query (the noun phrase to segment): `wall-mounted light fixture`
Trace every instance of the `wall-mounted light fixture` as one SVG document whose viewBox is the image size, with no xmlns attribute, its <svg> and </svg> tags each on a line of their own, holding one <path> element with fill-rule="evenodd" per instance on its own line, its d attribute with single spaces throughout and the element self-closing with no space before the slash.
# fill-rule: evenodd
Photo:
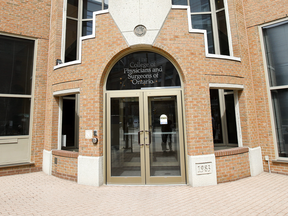
<svg viewBox="0 0 288 216">
<path fill-rule="evenodd" d="M 56 65 L 62 64 L 63 63 L 61 59 L 56 59 Z"/>
</svg>

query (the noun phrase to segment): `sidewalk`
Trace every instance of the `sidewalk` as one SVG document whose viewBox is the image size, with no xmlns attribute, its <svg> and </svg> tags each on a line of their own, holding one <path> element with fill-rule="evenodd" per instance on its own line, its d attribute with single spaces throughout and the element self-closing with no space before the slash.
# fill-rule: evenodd
<svg viewBox="0 0 288 216">
<path fill-rule="evenodd" d="M 0 215 L 91 215 L 178 215 L 222 215 L 288 215 L 288 176 L 276 174 L 263 173 L 258 176 L 247 178 L 233 182 L 220 184 L 216 186 L 199 187 L 195 188 L 188 186 L 108 186 L 96 187 L 80 185 L 79 184 L 47 175 L 42 172 L 18 175 L 4 177 L 0 177 Z"/>
</svg>

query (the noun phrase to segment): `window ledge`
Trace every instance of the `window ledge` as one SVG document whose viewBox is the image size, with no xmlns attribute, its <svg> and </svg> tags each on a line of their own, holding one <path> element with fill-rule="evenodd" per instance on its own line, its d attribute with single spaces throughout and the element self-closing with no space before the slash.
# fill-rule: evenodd
<svg viewBox="0 0 288 216">
<path fill-rule="evenodd" d="M 218 150 L 213 153 L 215 153 L 215 157 L 219 157 L 233 155 L 245 153 L 249 152 L 249 148 L 247 147 L 238 147 L 230 149 Z"/>
<path fill-rule="evenodd" d="M 52 150 L 52 154 L 58 156 L 66 157 L 71 158 L 78 158 L 79 154 L 78 152 L 74 152 L 63 150 Z"/>
<path fill-rule="evenodd" d="M 277 160 L 272 160 L 272 163 L 284 163 L 288 164 L 288 160 L 283 160 L 279 159 Z"/>
<path fill-rule="evenodd" d="M 18 163 L 12 164 L 0 165 L 0 168 L 8 168 L 15 167 L 24 166 L 31 165 L 35 165 L 35 163 L 33 162 L 28 162 L 24 163 Z"/>
</svg>

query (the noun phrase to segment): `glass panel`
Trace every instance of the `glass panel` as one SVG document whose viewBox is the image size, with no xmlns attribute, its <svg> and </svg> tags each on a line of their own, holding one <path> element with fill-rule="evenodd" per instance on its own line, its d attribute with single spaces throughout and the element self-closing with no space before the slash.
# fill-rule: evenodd
<svg viewBox="0 0 288 216">
<path fill-rule="evenodd" d="M 93 21 L 83 21 L 82 24 L 82 36 L 91 35 L 92 33 L 92 27 Z"/>
<path fill-rule="evenodd" d="M 191 12 L 207 12 L 211 11 L 210 6 L 210 0 L 189 0 L 190 4 Z"/>
<path fill-rule="evenodd" d="M 275 90 L 271 91 L 272 95 L 272 99 L 274 110 L 275 122 L 277 137 L 278 148 L 279 156 L 282 157 L 288 157 L 288 114 L 287 109 L 288 111 L 288 90 L 286 89 L 284 90 Z"/>
<path fill-rule="evenodd" d="M 102 10 L 102 0 L 83 0 L 83 19 L 87 19 L 92 18 L 93 12 L 96 11 Z"/>
<path fill-rule="evenodd" d="M 229 55 L 229 45 L 227 32 L 227 28 L 225 15 L 225 11 L 224 10 L 220 12 L 219 12 L 216 14 L 217 16 L 218 32 L 219 36 L 220 50 L 220 54 L 225 55 Z"/>
<path fill-rule="evenodd" d="M 156 53 L 150 52 L 137 52 L 128 55 L 124 57 L 114 65 L 108 77 L 106 86 L 107 90 L 120 90 L 137 89 L 141 89 L 149 87 L 177 87 L 181 86 L 179 74 L 173 64 L 169 60 L 162 56 Z"/>
<path fill-rule="evenodd" d="M 235 146 L 238 146 L 237 130 L 236 123 L 235 107 L 234 100 L 234 95 L 232 94 L 227 94 L 229 95 L 225 95 L 225 104 L 226 108 L 225 113 L 226 111 L 227 130 L 228 134 L 228 143 L 231 144 L 235 144 Z"/>
<path fill-rule="evenodd" d="M 221 115 L 220 110 L 219 91 L 216 89 L 211 89 L 210 92 L 210 99 L 211 107 L 212 121 L 213 133 L 213 137 L 214 145 L 217 146 L 216 144 L 223 144 L 222 130 Z"/>
<path fill-rule="evenodd" d="M 104 0 L 104 9 L 108 9 L 108 4 L 109 0 Z"/>
<path fill-rule="evenodd" d="M 0 78 L 0 93 L 9 94 L 22 94 L 29 95 L 31 94 L 32 82 L 33 64 L 34 42 L 29 40 L 13 38 L 4 36 L 0 36 L 0 63 L 1 67 Z"/>
<path fill-rule="evenodd" d="M 192 22 L 192 28 L 195 29 L 202 29 L 207 31 L 208 45 L 208 49 L 209 53 L 213 54 L 215 53 L 214 46 L 213 32 L 211 16 L 212 15 L 206 14 L 202 15 L 193 15 L 191 16 Z"/>
<path fill-rule="evenodd" d="M 77 54 L 77 24 L 78 22 L 74 20 L 67 19 L 66 26 L 66 35 L 65 58 L 65 62 L 76 60 Z"/>
<path fill-rule="evenodd" d="M 139 118 L 139 102 L 138 98 L 111 98 L 111 158 L 111 176 L 141 176 L 140 151 L 140 147 L 138 144 Z"/>
<path fill-rule="evenodd" d="M 177 103 L 176 96 L 163 97 L 149 97 L 148 101 L 149 105 L 149 127 L 152 134 L 151 142 L 150 147 L 150 176 L 181 176 L 180 164 L 179 131 L 178 119 L 177 112 Z"/>
<path fill-rule="evenodd" d="M 266 48 L 267 63 L 269 76 L 270 80 L 270 86 L 273 86 L 288 85 L 288 75 L 287 77 L 288 71 L 288 36 L 287 38 L 288 32 L 288 23 L 271 28 L 265 29 L 264 30 L 264 36 Z"/>
<path fill-rule="evenodd" d="M 223 0 L 215 0 L 216 11 L 217 10 L 224 8 L 224 4 Z"/>
<path fill-rule="evenodd" d="M 76 147 L 75 142 L 75 96 L 74 94 L 74 98 L 68 99 L 63 98 L 63 106 L 62 125 L 62 137 L 65 136 L 65 140 L 66 142 L 64 145 L 64 139 L 62 139 L 62 146 L 67 147 Z"/>
<path fill-rule="evenodd" d="M 30 109 L 30 105 L 31 99 L 23 98 L 0 98 L 0 111 L 1 109 L 0 118 L 0 136 L 27 135 L 29 135 Z"/>
<path fill-rule="evenodd" d="M 188 4 L 187 0 L 172 0 L 172 5 L 188 5 Z"/>
<path fill-rule="evenodd" d="M 75 18 L 78 18 L 78 0 L 68 0 L 67 5 L 67 16 Z"/>
</svg>

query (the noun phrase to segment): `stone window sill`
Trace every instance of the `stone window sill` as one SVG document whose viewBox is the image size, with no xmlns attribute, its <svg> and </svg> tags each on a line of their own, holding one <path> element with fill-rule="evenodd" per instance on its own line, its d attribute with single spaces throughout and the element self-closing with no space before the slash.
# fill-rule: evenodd
<svg viewBox="0 0 288 216">
<path fill-rule="evenodd" d="M 215 153 L 215 157 L 219 157 L 232 155 L 241 154 L 249 152 L 249 148 L 247 147 L 238 147 L 234 148 L 221 150 L 218 150 L 213 153 Z"/>
<path fill-rule="evenodd" d="M 284 163 L 288 164 L 288 160 L 283 160 L 277 159 L 279 160 L 272 160 L 272 163 Z"/>
<path fill-rule="evenodd" d="M 78 158 L 79 153 L 78 152 L 74 152 L 63 150 L 52 150 L 52 154 L 58 156 L 66 157 L 71 158 Z"/>
<path fill-rule="evenodd" d="M 32 162 L 28 162 L 26 163 L 20 163 L 12 164 L 0 165 L 0 168 L 6 168 L 17 167 L 22 166 L 33 165 L 36 163 Z"/>
</svg>

